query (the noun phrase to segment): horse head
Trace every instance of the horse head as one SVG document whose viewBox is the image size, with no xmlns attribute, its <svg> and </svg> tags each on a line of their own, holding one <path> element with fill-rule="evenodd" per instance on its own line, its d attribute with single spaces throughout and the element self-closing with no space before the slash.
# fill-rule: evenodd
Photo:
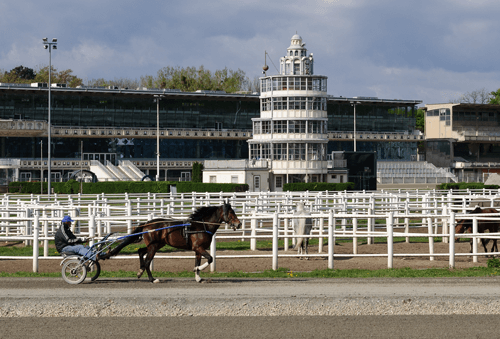
<svg viewBox="0 0 500 339">
<path fill-rule="evenodd" d="M 228 224 L 235 230 L 241 227 L 241 222 L 240 222 L 231 206 L 228 202 L 227 202 L 223 204 L 222 209 L 223 214 L 222 215 L 222 220 Z"/>
<path fill-rule="evenodd" d="M 456 225 L 455 228 L 455 234 L 466 233 L 464 232 L 472 227 L 472 221 L 468 219 L 461 219 L 463 220 L 458 220 Z M 460 238 L 456 237 L 455 238 L 455 242 L 458 242 Z"/>
</svg>

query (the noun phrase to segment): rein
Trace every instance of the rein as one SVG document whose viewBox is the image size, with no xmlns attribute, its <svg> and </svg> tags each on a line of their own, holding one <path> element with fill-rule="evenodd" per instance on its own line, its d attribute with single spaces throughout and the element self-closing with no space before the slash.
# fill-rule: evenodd
<svg viewBox="0 0 500 339">
<path fill-rule="evenodd" d="M 166 229 L 174 228 L 178 227 L 189 226 L 192 224 L 188 223 L 187 224 L 183 224 L 175 225 L 170 226 L 152 230 L 135 233 L 123 236 L 116 239 L 117 240 L 122 240 L 126 238 L 139 235 L 148 233 L 152 233 L 158 231 Z M 144 226 L 146 226 L 145 224 Z"/>
<path fill-rule="evenodd" d="M 116 239 L 117 240 L 122 240 L 126 238 L 143 234 L 156 232 L 162 230 L 180 227 L 191 226 L 191 223 L 187 223 L 185 224 L 181 224 L 169 226 L 157 229 L 135 233 L 123 236 Z M 205 230 L 201 231 L 186 231 L 187 234 L 203 233 L 207 233 L 211 235 L 215 234 L 214 233 L 206 229 L 206 224 L 213 225 L 220 225 L 223 223 L 220 223 L 198 222 L 203 224 Z M 142 225 L 138 226 L 140 227 L 144 227 L 159 223 L 163 223 L 166 221 L 156 221 L 158 222 L 149 223 Z"/>
<path fill-rule="evenodd" d="M 129 237 L 134 236 L 145 234 L 172 228 L 182 227 L 186 227 L 186 234 L 205 233 L 212 235 L 215 233 L 207 230 L 206 225 L 221 225 L 228 222 L 224 220 L 223 222 L 215 223 L 214 222 L 196 221 L 194 222 L 202 223 L 205 230 L 199 231 L 188 231 L 186 226 L 191 226 L 191 223 L 181 224 L 169 226 L 157 229 L 135 233 L 123 236 L 116 239 L 117 240 L 122 240 Z M 152 225 L 167 222 L 175 222 L 175 219 L 171 219 L 169 220 L 164 220 L 152 222 L 148 222 L 144 224 L 136 226 L 143 228 Z M 228 218 L 226 214 L 224 214 L 224 219 Z"/>
</svg>

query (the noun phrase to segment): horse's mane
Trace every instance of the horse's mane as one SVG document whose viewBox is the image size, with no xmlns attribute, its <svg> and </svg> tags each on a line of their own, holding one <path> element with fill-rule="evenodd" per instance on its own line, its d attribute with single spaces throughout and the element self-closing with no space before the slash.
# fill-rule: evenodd
<svg viewBox="0 0 500 339">
<path fill-rule="evenodd" d="M 207 215 L 208 214 L 212 214 L 220 207 L 214 206 L 204 206 L 198 208 L 191 214 L 189 219 L 192 221 L 201 221 L 203 217 Z"/>
</svg>

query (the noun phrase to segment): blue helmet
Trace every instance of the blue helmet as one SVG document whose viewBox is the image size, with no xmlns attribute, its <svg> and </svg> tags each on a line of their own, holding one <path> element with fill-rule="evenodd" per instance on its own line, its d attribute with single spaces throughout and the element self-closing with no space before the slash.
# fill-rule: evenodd
<svg viewBox="0 0 500 339">
<path fill-rule="evenodd" d="M 63 223 L 68 222 L 74 222 L 74 220 L 72 220 L 70 216 L 65 216 L 62 220 Z"/>
</svg>

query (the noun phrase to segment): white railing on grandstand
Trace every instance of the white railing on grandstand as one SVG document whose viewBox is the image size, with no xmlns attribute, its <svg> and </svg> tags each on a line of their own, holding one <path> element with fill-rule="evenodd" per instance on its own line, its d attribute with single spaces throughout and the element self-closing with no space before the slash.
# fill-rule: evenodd
<svg viewBox="0 0 500 339">
<path fill-rule="evenodd" d="M 499 239 L 500 234 L 494 233 L 485 234 L 477 232 L 477 219 L 500 219 L 497 214 L 466 215 L 472 201 L 481 203 L 485 206 L 493 206 L 500 201 L 499 190 L 436 191 L 396 191 L 375 192 L 263 192 L 221 193 L 140 194 L 76 195 L 66 196 L 4 195 L 0 202 L 0 241 L 22 241 L 33 245 L 33 256 L 22 258 L 33 260 L 33 271 L 38 271 L 38 259 L 62 259 L 48 255 L 48 242 L 52 239 L 63 215 L 69 215 L 75 220 L 74 231 L 78 236 L 89 236 L 98 239 L 107 233 L 116 232 L 128 235 L 137 223 L 164 216 L 185 220 L 193 210 L 201 206 L 219 205 L 228 199 L 243 225 L 241 230 L 234 232 L 222 226 L 213 241 L 211 252 L 215 259 L 210 270 L 215 270 L 217 259 L 237 258 L 243 255 L 217 255 L 215 245 L 218 239 L 237 239 L 250 242 L 250 249 L 255 252 L 257 239 L 272 239 L 272 250 L 270 254 L 251 254 L 244 257 L 267 257 L 272 259 L 272 269 L 277 269 L 279 257 L 300 257 L 299 255 L 286 253 L 290 248 L 289 241 L 299 237 L 293 234 L 291 219 L 303 217 L 292 213 L 298 201 L 305 203 L 311 213 L 306 217 L 314 219 L 314 227 L 310 238 L 319 238 L 318 253 L 306 255 L 327 257 L 327 268 L 334 268 L 334 259 L 342 257 L 387 256 L 388 268 L 393 268 L 393 257 L 428 256 L 430 261 L 439 256 L 449 257 L 449 267 L 455 267 L 455 256 L 471 255 L 467 253 L 455 253 L 455 237 Z M 335 254 L 335 238 L 355 239 L 366 238 L 368 245 L 374 244 L 377 237 L 387 239 L 387 254 L 358 254 L 357 241 L 353 241 L 352 254 Z M 412 237 L 429 237 L 429 253 L 393 253 L 393 240 L 395 236 L 405 238 L 408 243 Z M 465 235 L 454 235 L 454 228 L 457 219 L 473 219 L 473 232 Z M 438 235 L 449 245 L 449 253 L 434 253 L 434 239 Z M 158 255 L 157 258 L 195 258 L 191 255 Z M 473 261 L 477 262 L 478 256 L 486 254 L 477 252 L 477 241 L 473 241 Z M 285 240 L 283 251 L 278 249 L 278 240 Z M 43 256 L 38 255 L 40 241 L 43 248 Z M 5 256 L 0 259 L 22 259 L 19 257 Z M 324 238 L 328 239 L 326 252 L 323 243 Z M 415 231 L 423 229 L 424 233 Z"/>
</svg>

